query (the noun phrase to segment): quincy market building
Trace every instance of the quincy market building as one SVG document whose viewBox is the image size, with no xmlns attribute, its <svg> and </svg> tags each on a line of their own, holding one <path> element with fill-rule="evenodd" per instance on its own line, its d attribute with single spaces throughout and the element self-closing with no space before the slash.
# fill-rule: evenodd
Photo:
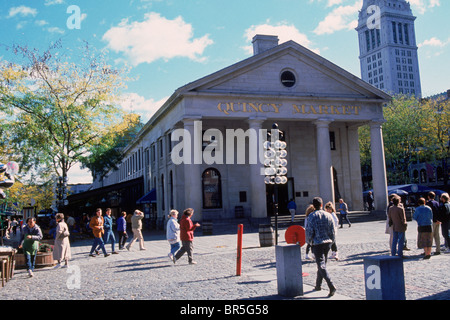
<svg viewBox="0 0 450 320">
<path fill-rule="evenodd" d="M 369 124 L 371 128 L 372 174 L 375 199 L 378 208 L 385 208 L 387 204 L 387 186 L 382 131 L 383 118 L 382 107 L 392 97 L 293 41 L 289 41 L 279 45 L 277 36 L 256 35 L 253 40 L 254 56 L 179 88 L 155 114 L 132 142 L 124 150 L 124 158 L 117 171 L 112 171 L 101 181 L 94 181 L 94 188 L 113 188 L 131 181 L 141 181 L 136 207 L 141 204 L 147 216 L 155 220 L 161 226 L 172 208 L 181 212 L 188 207 L 194 208 L 196 220 L 228 219 L 242 216 L 258 220 L 272 215 L 274 186 L 265 184 L 261 170 L 264 166 L 259 159 L 255 164 L 253 154 L 262 152 L 260 143 L 258 151 L 248 137 L 243 144 L 231 133 L 263 132 L 277 122 L 287 144 L 288 183 L 278 186 L 280 214 L 287 214 L 287 202 L 293 198 L 297 205 L 297 213 L 302 215 L 314 196 L 321 196 L 325 202 L 343 197 L 351 210 L 363 210 L 363 203 L 358 134 L 358 127 Z M 113 205 L 114 215 L 125 208 L 121 204 L 119 192 L 112 192 L 116 200 Z"/>
</svg>

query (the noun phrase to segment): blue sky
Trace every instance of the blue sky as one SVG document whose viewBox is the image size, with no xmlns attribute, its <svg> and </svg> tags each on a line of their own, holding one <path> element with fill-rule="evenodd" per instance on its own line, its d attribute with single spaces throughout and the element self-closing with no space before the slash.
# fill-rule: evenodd
<svg viewBox="0 0 450 320">
<path fill-rule="evenodd" d="M 13 59 L 5 48 L 14 44 L 26 45 L 33 48 L 46 49 L 51 42 L 61 39 L 63 46 L 69 49 L 80 47 L 86 41 L 99 50 L 106 50 L 109 63 L 120 67 L 126 64 L 131 68 L 130 76 L 137 79 L 129 83 L 122 102 L 123 107 L 141 114 L 145 122 L 176 89 L 188 83 L 251 56 L 251 38 L 256 34 L 278 34 L 281 43 L 292 39 L 360 77 L 358 40 L 355 28 L 363 0 L 141 0 L 0 0 L 0 59 L 5 60 Z M 423 97 L 443 92 L 450 88 L 450 2 L 446 0 L 410 0 L 413 12 L 417 19 L 415 24 Z M 79 29 L 70 28 L 71 18 L 76 12 L 67 9 L 74 4 L 80 9 Z M 79 175 L 75 168 L 70 183 L 89 181 L 89 175 Z"/>
</svg>

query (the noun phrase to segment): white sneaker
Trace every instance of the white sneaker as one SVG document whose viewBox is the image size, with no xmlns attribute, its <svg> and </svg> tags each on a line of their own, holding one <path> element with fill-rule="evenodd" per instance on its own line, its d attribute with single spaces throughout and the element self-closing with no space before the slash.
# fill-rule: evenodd
<svg viewBox="0 0 450 320">
<path fill-rule="evenodd" d="M 34 275 L 32 271 L 30 270 L 28 270 L 28 273 L 29 277 L 33 277 Z"/>
<path fill-rule="evenodd" d="M 173 260 L 173 254 L 171 253 L 168 254 L 169 260 L 170 258 L 172 262 Z"/>
</svg>

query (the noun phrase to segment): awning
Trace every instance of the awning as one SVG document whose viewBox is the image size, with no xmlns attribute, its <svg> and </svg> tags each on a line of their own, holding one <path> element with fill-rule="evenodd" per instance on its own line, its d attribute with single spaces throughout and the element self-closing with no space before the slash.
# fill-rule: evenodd
<svg viewBox="0 0 450 320">
<path fill-rule="evenodd" d="M 136 204 L 142 204 L 151 203 L 155 203 L 156 201 L 156 189 L 152 189 L 151 191 L 138 200 L 137 199 Z"/>
</svg>

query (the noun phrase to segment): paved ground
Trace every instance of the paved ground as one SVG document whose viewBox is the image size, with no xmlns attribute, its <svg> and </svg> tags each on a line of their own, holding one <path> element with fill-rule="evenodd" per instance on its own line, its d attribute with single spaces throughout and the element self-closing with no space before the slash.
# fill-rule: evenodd
<svg viewBox="0 0 450 320">
<path fill-rule="evenodd" d="M 4 288 L 0 288 L 0 299 L 17 300 L 27 299 L 48 300 L 58 299 L 67 300 L 102 300 L 106 299 L 143 300 L 279 300 L 284 298 L 277 294 L 275 247 L 260 247 L 258 232 L 249 232 L 244 229 L 243 248 L 242 276 L 236 276 L 236 234 L 227 234 L 204 236 L 199 231 L 194 241 L 194 255 L 198 265 L 188 265 L 186 256 L 181 258 L 175 266 L 167 257 L 169 246 L 163 233 L 149 232 L 144 234 L 147 251 L 139 251 L 138 244 L 134 244 L 131 251 L 120 251 L 119 255 L 88 257 L 91 240 L 78 241 L 72 244 L 72 256 L 71 267 L 67 269 L 56 269 L 48 268 L 36 269 L 34 278 L 29 278 L 25 270 L 17 270 L 15 276 Z M 363 258 L 372 255 L 388 255 L 388 236 L 384 233 L 385 221 L 370 222 L 354 223 L 350 229 L 347 225 L 338 230 L 337 242 L 340 256 L 340 261 L 329 261 L 328 268 L 332 278 L 338 290 L 332 300 L 365 300 Z M 406 291 L 407 300 L 427 299 L 440 300 L 450 300 L 449 280 L 450 254 L 435 255 L 429 260 L 422 260 L 421 250 L 416 249 L 416 222 L 409 222 L 407 234 L 408 245 L 412 250 L 406 253 L 409 257 L 404 263 Z M 327 299 L 328 290 L 317 292 L 312 290 L 315 283 L 316 267 L 315 262 L 303 261 L 304 282 L 304 295 L 295 299 Z M 284 230 L 279 230 L 279 244 L 284 246 Z M 305 246 L 301 251 L 303 258 L 305 253 Z M 107 245 L 108 252 L 112 246 Z"/>
</svg>

